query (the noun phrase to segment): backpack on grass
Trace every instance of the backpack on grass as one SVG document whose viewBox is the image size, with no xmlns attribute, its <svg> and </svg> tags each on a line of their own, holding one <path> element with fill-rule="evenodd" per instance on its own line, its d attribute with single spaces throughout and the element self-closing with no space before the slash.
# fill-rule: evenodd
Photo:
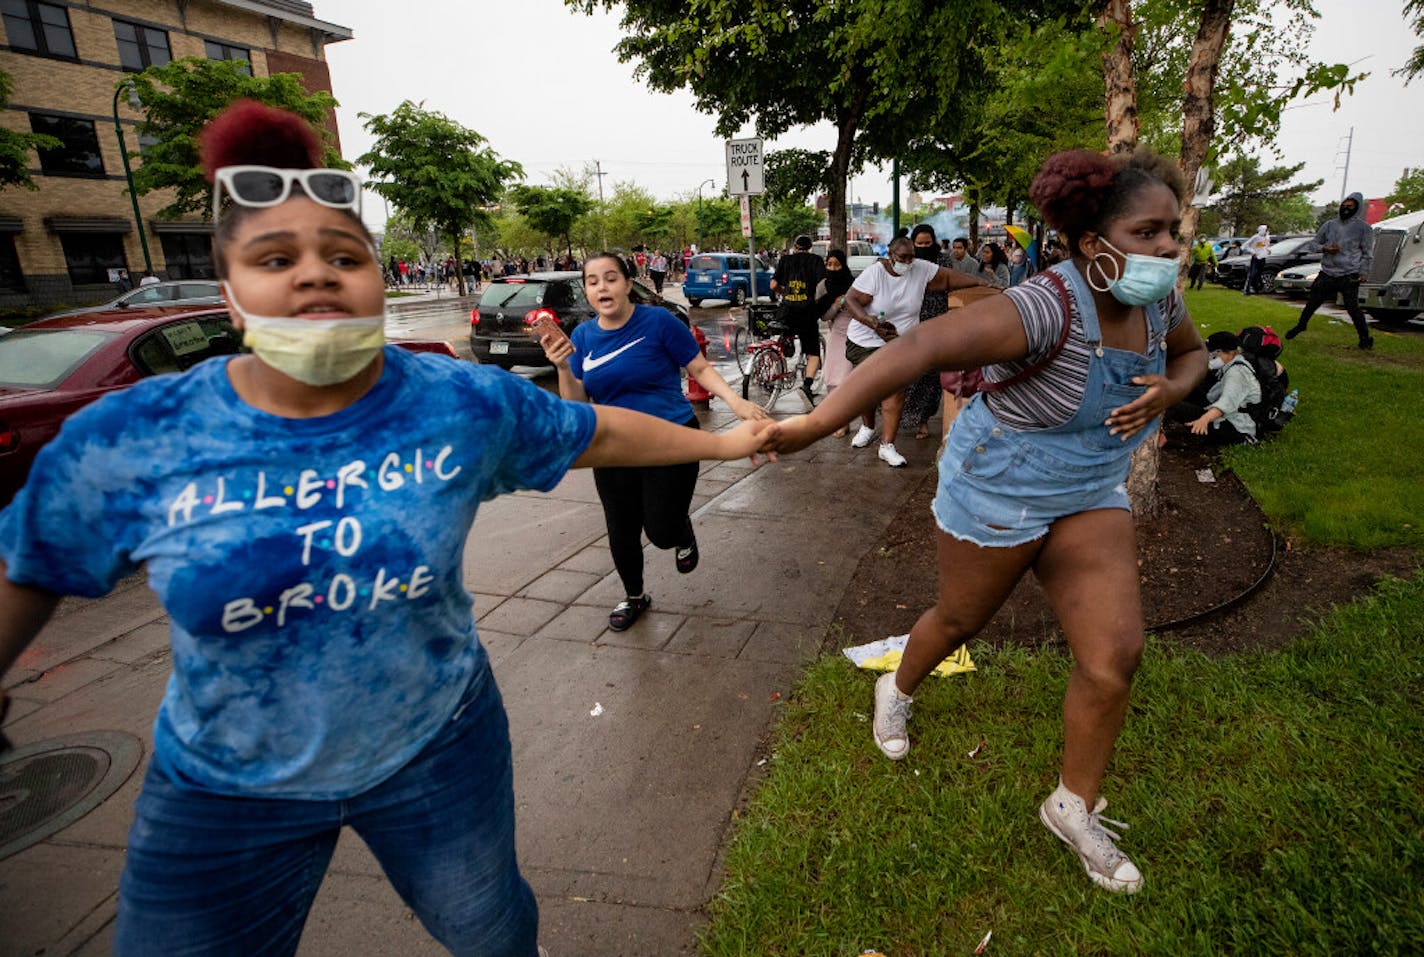
<svg viewBox="0 0 1424 957">
<path fill-rule="evenodd" d="M 1260 386 L 1261 396 L 1259 401 L 1241 410 L 1251 416 L 1257 427 L 1258 439 L 1280 430 L 1289 422 L 1293 413 L 1281 409 L 1287 394 L 1288 381 L 1283 373 L 1278 375 L 1276 359 L 1282 352 L 1281 338 L 1268 326 L 1249 326 L 1237 333 L 1241 344 L 1240 354 L 1248 363 Z"/>
</svg>

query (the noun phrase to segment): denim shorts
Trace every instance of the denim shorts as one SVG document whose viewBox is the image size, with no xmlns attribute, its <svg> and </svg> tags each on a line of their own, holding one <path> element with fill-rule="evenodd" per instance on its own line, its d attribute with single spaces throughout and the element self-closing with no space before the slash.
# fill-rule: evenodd
<svg viewBox="0 0 1424 957">
<path fill-rule="evenodd" d="M 511 757 L 506 716 L 493 676 L 486 667 L 476 674 L 444 728 L 411 762 L 375 787 L 343 801 L 312 801 L 238 797 L 199 791 L 174 781 L 157 762 L 151 762 L 137 804 L 121 886 L 114 952 L 121 957 L 179 954 L 289 955 L 296 951 L 310 906 L 325 873 L 342 827 L 349 824 L 365 841 L 396 890 L 434 938 L 456 956 L 536 957 L 537 903 L 517 867 Z"/>
<path fill-rule="evenodd" d="M 956 421 L 939 464 L 939 484 L 932 508 L 939 529 L 957 539 L 985 547 L 1015 547 L 1044 537 L 1055 520 L 1082 512 L 1107 508 L 1131 510 L 1125 484 L 1126 461 L 1090 465 L 1054 454 L 1051 443 L 1037 442 L 1033 432 L 1018 432 L 992 423 L 991 415 L 986 423 Z"/>
</svg>

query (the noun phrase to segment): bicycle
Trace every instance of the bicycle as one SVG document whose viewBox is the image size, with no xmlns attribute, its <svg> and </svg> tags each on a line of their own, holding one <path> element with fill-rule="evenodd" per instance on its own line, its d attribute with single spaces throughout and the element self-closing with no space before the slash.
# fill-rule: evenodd
<svg viewBox="0 0 1424 957">
<path fill-rule="evenodd" d="M 769 412 L 781 396 L 799 390 L 804 379 L 807 362 L 807 356 L 798 349 L 798 341 L 793 329 L 764 314 L 759 316 L 749 310 L 747 330 L 739 329 L 735 347 L 738 364 L 743 370 L 742 398 L 756 402 Z M 824 335 L 818 333 L 822 356 L 826 352 Z M 819 368 L 812 389 L 822 382 Z M 748 333 L 743 340 L 742 332 Z"/>
</svg>

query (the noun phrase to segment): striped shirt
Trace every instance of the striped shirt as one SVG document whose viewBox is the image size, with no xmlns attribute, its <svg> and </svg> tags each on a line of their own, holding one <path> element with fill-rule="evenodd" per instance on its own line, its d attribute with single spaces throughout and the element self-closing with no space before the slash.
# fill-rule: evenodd
<svg viewBox="0 0 1424 957">
<path fill-rule="evenodd" d="M 1062 351 L 1049 366 L 1020 383 L 985 395 L 990 411 L 1004 424 L 1019 430 L 1040 430 L 1063 425 L 1075 415 L 1082 401 L 1088 380 L 1090 351 L 1083 329 L 1081 315 L 1072 284 L 1068 284 L 1068 296 L 1072 306 L 1070 332 Z M 1004 292 L 1019 310 L 1030 350 L 1022 361 L 984 366 L 984 377 L 990 381 L 1002 381 L 1044 360 L 1051 353 L 1061 334 L 1063 323 L 1062 303 L 1056 288 L 1046 276 L 1042 274 Z M 1175 289 L 1158 304 L 1166 320 L 1166 332 L 1170 333 L 1188 317 L 1180 292 Z"/>
</svg>

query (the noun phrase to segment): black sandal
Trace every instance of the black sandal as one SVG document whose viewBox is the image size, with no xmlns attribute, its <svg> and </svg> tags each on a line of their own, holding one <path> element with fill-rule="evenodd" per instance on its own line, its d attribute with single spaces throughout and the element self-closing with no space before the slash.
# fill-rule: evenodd
<svg viewBox="0 0 1424 957">
<path fill-rule="evenodd" d="M 609 617 L 609 626 L 611 630 L 622 632 L 631 627 L 651 605 L 651 597 L 646 593 L 640 597 L 626 599 L 617 605 Z"/>
</svg>

